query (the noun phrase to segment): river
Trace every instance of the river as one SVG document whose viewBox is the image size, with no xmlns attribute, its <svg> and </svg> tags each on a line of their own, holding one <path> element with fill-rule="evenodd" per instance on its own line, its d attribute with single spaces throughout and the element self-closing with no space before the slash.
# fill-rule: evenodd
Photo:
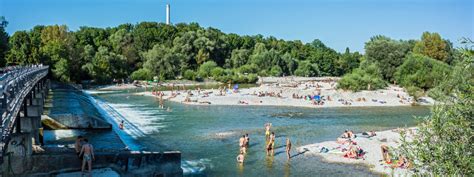
<svg viewBox="0 0 474 177">
<path fill-rule="evenodd" d="M 385 130 L 400 127 L 413 126 L 417 123 L 413 116 L 424 116 L 429 114 L 429 107 L 369 107 L 347 108 L 328 108 L 320 109 L 285 107 L 217 106 L 197 106 L 166 102 L 164 107 L 171 107 L 171 112 L 158 108 L 158 100 L 151 97 L 130 94 L 126 91 L 97 93 L 93 97 L 105 102 L 137 129 L 142 133 L 134 136 L 135 143 L 144 150 L 158 151 L 177 150 L 182 152 L 182 166 L 186 176 L 335 176 L 379 176 L 360 166 L 326 163 L 321 161 L 319 157 L 297 154 L 294 150 L 292 159 L 288 161 L 286 157 L 284 143 L 287 137 L 291 139 L 294 147 L 329 140 L 333 140 L 346 129 L 358 132 L 373 130 Z M 264 134 L 263 125 L 270 121 L 273 125 L 272 131 L 276 133 L 275 157 L 267 157 L 264 148 Z M 243 166 L 237 164 L 235 158 L 239 151 L 238 138 L 247 132 L 250 136 L 250 148 Z"/>
</svg>

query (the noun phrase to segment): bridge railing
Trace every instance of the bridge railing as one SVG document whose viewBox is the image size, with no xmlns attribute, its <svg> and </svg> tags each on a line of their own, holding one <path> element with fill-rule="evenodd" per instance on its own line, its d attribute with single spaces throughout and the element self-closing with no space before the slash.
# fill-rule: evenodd
<svg viewBox="0 0 474 177">
<path fill-rule="evenodd" d="M 0 121 L 1 125 L 0 146 L 2 153 L 3 154 L 5 147 L 9 141 L 10 135 L 13 131 L 14 126 L 19 113 L 22 106 L 23 101 L 28 94 L 39 81 L 47 75 L 49 68 L 48 66 L 38 65 L 32 65 L 28 66 L 24 66 L 6 67 L 0 69 L 0 100 L 1 105 L 0 110 Z"/>
</svg>

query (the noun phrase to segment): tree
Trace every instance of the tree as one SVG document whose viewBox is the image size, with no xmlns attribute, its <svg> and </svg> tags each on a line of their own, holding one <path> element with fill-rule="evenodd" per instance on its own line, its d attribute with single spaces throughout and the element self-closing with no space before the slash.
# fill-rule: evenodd
<svg viewBox="0 0 474 177">
<path fill-rule="evenodd" d="M 450 59 L 449 53 L 451 52 L 450 50 L 450 46 L 451 46 L 447 41 L 443 40 L 439 34 L 437 33 L 424 32 L 422 35 L 421 40 L 416 43 L 413 49 L 413 52 L 416 53 L 424 55 L 444 62 L 448 62 L 449 57 Z"/>
<path fill-rule="evenodd" d="M 420 88 L 426 90 L 433 88 L 439 84 L 445 77 L 449 72 L 451 68 L 447 64 L 437 60 L 418 54 L 411 54 L 407 56 L 404 62 L 397 70 L 394 76 L 397 82 L 404 87 L 408 87 L 412 86 Z"/>
<path fill-rule="evenodd" d="M 396 41 L 384 36 L 375 36 L 370 39 L 370 41 L 365 44 L 365 57 L 369 63 L 375 63 L 380 69 L 383 79 L 390 81 L 393 81 L 393 75 L 395 72 L 397 67 L 403 63 L 405 57 L 411 50 L 411 46 L 409 42 L 405 41 Z"/>
<path fill-rule="evenodd" d="M 318 66 L 315 64 L 313 64 L 309 61 L 300 61 L 299 65 L 298 63 L 298 67 L 295 71 L 294 74 L 298 76 L 309 77 L 315 77 L 320 76 L 320 72 Z"/>
<path fill-rule="evenodd" d="M 237 68 L 246 64 L 249 58 L 250 54 L 250 50 L 246 49 L 234 49 L 231 54 L 231 60 L 230 58 L 231 63 L 230 66 L 234 68 Z"/>
<path fill-rule="evenodd" d="M 420 169 L 416 172 L 421 176 L 443 176 L 447 175 L 454 176 L 473 176 L 474 172 L 473 163 L 474 159 L 472 146 L 474 132 L 472 128 L 474 113 L 473 109 L 474 105 L 474 98 L 473 55 L 466 55 L 462 61 L 455 66 L 452 73 L 441 85 L 440 89 L 433 92 L 443 100 L 431 108 L 431 116 L 420 118 L 421 122 L 418 126 L 418 131 L 413 137 L 409 137 L 403 131 L 399 152 L 407 157 L 413 163 L 415 168 Z"/>
<path fill-rule="evenodd" d="M 5 60 L 6 54 L 9 49 L 8 42 L 9 44 L 9 37 L 7 32 L 6 34 L 5 28 L 7 27 L 8 23 L 2 15 L 0 18 L 0 67 L 5 66 L 6 61 Z"/>
<path fill-rule="evenodd" d="M 150 70 L 153 75 L 158 77 L 162 80 L 175 78 L 179 73 L 179 61 L 182 56 L 179 54 L 173 53 L 170 48 L 168 48 L 162 45 L 154 45 L 153 49 L 146 51 L 143 55 L 145 59 L 144 68 Z"/>
<path fill-rule="evenodd" d="M 6 58 L 7 64 L 20 65 L 22 65 L 32 63 L 38 63 L 30 60 L 30 54 L 32 50 L 31 48 L 32 48 L 29 37 L 28 33 L 25 31 L 18 31 L 14 33 L 14 34 L 10 39 L 9 43 L 10 43 L 11 48 Z"/>
</svg>

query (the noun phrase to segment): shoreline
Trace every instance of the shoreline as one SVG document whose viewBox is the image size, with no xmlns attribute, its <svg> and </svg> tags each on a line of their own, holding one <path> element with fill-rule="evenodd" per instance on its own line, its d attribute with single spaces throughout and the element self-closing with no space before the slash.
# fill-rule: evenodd
<svg viewBox="0 0 474 177">
<path fill-rule="evenodd" d="M 218 89 L 191 90 L 185 91 L 161 91 L 164 101 L 169 101 L 191 105 L 228 105 L 251 106 L 276 106 L 299 107 L 315 108 L 334 107 L 377 107 L 381 106 L 385 107 L 396 106 L 412 106 L 413 98 L 406 93 L 403 88 L 393 85 L 391 85 L 385 89 L 370 91 L 362 91 L 356 92 L 337 90 L 328 83 L 317 83 L 322 86 L 319 88 L 295 87 L 287 87 L 267 84 L 259 87 L 255 87 L 240 89 L 236 93 L 228 90 L 224 92 Z M 427 97 L 421 97 L 425 101 L 416 103 L 421 106 L 433 105 L 435 101 L 431 98 Z M 303 96 L 312 96 L 321 94 L 321 103 L 317 104 L 313 101 L 305 98 Z M 150 91 L 140 92 L 133 94 L 160 98 L 156 94 Z M 258 94 L 266 95 L 264 97 Z M 296 95 L 298 98 L 293 97 Z"/>
<path fill-rule="evenodd" d="M 335 137 L 333 141 L 327 141 L 311 144 L 301 146 L 296 148 L 297 152 L 305 156 L 312 155 L 320 157 L 324 162 L 331 163 L 339 163 L 353 165 L 360 165 L 364 166 L 373 172 L 393 176 L 412 176 L 413 172 L 409 169 L 405 168 L 393 168 L 390 166 L 396 163 L 386 164 L 382 159 L 381 145 L 385 145 L 389 147 L 389 151 L 392 151 L 400 145 L 400 139 L 401 137 L 399 131 L 402 129 L 392 129 L 390 130 L 380 131 L 376 132 L 376 136 L 369 138 L 359 133 L 356 134 L 357 138 L 352 139 L 366 152 L 364 159 L 356 159 L 344 157 L 345 152 L 340 150 L 348 147 L 347 143 L 344 145 L 337 143 Z M 329 149 L 329 151 L 325 152 L 321 150 L 323 147 Z M 416 130 L 416 128 L 407 128 L 410 130 Z"/>
</svg>

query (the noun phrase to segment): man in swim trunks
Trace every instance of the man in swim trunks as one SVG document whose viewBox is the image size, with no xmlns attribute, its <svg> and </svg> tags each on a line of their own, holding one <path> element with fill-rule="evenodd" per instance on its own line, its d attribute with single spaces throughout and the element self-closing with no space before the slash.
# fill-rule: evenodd
<svg viewBox="0 0 474 177">
<path fill-rule="evenodd" d="M 81 150 L 80 155 L 83 155 L 83 159 L 81 171 L 82 171 L 82 175 L 84 175 L 84 171 L 86 163 L 88 164 L 88 170 L 89 176 L 93 176 L 91 174 L 92 164 L 92 160 L 95 160 L 94 151 L 93 152 L 93 147 L 92 145 L 88 143 L 88 139 L 84 139 L 85 144 L 83 145 Z"/>
<path fill-rule="evenodd" d="M 240 150 L 241 152 L 246 153 L 246 150 L 245 143 L 246 145 L 245 140 L 245 135 L 243 135 L 239 140 L 239 144 Z"/>
</svg>

